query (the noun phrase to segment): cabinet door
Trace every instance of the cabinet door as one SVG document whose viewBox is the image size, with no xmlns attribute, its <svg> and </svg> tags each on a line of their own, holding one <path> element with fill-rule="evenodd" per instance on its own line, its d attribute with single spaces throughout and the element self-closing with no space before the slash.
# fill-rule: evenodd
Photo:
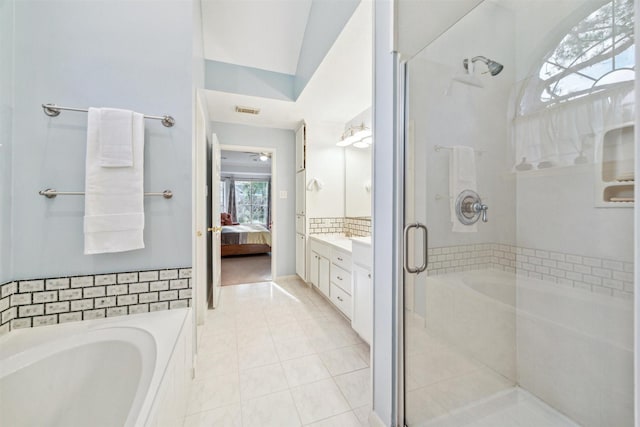
<svg viewBox="0 0 640 427">
<path fill-rule="evenodd" d="M 358 265 L 353 265 L 352 270 L 353 290 L 352 301 L 353 299 L 352 323 L 352 327 L 367 343 L 371 344 L 372 332 L 372 281 L 370 271 Z"/>
<path fill-rule="evenodd" d="M 322 293 L 329 297 L 330 293 L 330 263 L 329 259 L 318 255 L 318 285 Z"/>
<path fill-rule="evenodd" d="M 308 281 L 314 286 L 319 287 L 319 280 L 318 282 L 319 274 L 319 261 L 320 257 L 316 252 L 311 252 L 310 269 Z"/>
<path fill-rule="evenodd" d="M 306 279 L 306 245 L 305 234 L 296 233 L 296 274 L 305 281 Z"/>
<path fill-rule="evenodd" d="M 305 216 L 306 184 L 306 174 L 304 170 L 296 173 L 296 215 Z"/>
<path fill-rule="evenodd" d="M 305 124 L 301 124 L 303 125 L 296 131 L 295 137 L 296 157 L 296 171 L 305 170 L 305 161 L 306 139 L 306 128 Z"/>
</svg>

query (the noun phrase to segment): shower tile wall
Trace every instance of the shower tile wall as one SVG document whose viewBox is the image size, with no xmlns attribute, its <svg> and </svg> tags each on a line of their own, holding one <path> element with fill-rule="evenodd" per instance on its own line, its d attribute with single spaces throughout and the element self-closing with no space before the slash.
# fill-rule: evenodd
<svg viewBox="0 0 640 427">
<path fill-rule="evenodd" d="M 170 269 L 82 276 L 15 281 L 0 285 L 0 335 L 7 333 L 12 329 L 41 326 L 68 322 L 188 307 L 192 297 L 191 268 L 176 268 Z"/>
<path fill-rule="evenodd" d="M 493 243 L 486 243 L 434 248 L 429 249 L 429 267 L 427 273 L 433 275 L 492 268 L 505 271 L 555 284 L 572 287 L 600 294 L 630 299 L 633 295 L 633 263 L 612 259 L 588 257 L 572 254 Z"/>
</svg>

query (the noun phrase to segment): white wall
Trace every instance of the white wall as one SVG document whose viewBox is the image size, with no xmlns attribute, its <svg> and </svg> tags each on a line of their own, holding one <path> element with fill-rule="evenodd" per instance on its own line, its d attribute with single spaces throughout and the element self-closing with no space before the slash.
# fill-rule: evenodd
<svg viewBox="0 0 640 427">
<path fill-rule="evenodd" d="M 12 138 L 13 98 L 13 36 L 14 0 L 0 0 L 0 283 L 10 280 L 12 275 L 11 228 L 11 221 L 12 167 L 11 160 Z"/>
<path fill-rule="evenodd" d="M 212 132 L 216 133 L 221 145 L 234 145 L 271 148 L 276 149 L 276 170 L 272 172 L 277 177 L 276 212 L 274 224 L 277 229 L 277 242 L 276 251 L 277 263 L 276 267 L 278 276 L 295 275 L 295 133 L 290 130 L 255 127 L 219 122 L 211 122 Z M 287 199 L 280 198 L 280 191 L 287 191 Z"/>
<path fill-rule="evenodd" d="M 343 131 L 343 124 L 333 124 L 310 122 L 306 125 L 307 135 L 306 158 L 306 176 L 307 184 L 313 177 L 323 182 L 325 186 L 320 190 L 306 191 L 306 207 L 308 216 L 313 218 L 322 217 L 341 217 L 345 216 L 344 203 L 344 150 L 336 145 Z"/>
<path fill-rule="evenodd" d="M 192 2 L 167 0 L 158 2 L 60 1 L 16 2 L 15 41 L 15 96 L 14 137 L 20 144 L 15 145 L 13 162 L 15 190 L 13 203 L 14 255 L 14 277 L 21 278 L 120 271 L 191 265 L 191 175 L 192 97 Z M 49 102 L 72 107 L 106 106 L 130 109 L 148 114 L 171 114 L 177 120 L 174 128 L 165 128 L 157 121 L 146 120 L 145 149 L 145 191 L 173 190 L 174 198 L 168 201 L 160 197 L 145 198 L 145 249 L 126 253 L 83 256 L 83 223 L 84 201 L 82 197 L 64 196 L 49 200 L 37 194 L 38 190 L 49 187 L 70 191 L 83 189 L 87 117 L 85 113 L 63 112 L 58 118 L 49 118 L 43 114 L 40 104 Z"/>
</svg>

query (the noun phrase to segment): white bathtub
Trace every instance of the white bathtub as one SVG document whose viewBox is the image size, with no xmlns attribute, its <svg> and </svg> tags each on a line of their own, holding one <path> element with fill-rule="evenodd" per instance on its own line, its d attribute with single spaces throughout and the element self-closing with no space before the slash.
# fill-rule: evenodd
<svg viewBox="0 0 640 427">
<path fill-rule="evenodd" d="M 0 426 L 154 426 L 182 422 L 190 373 L 191 349 L 191 320 L 190 309 L 175 310 L 80 322 L 13 331 L 0 339 Z"/>
</svg>

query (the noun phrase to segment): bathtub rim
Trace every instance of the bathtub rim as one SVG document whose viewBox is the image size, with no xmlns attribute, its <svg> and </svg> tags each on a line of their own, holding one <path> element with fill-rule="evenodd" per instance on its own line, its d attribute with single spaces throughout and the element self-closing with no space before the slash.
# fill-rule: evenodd
<svg viewBox="0 0 640 427">
<path fill-rule="evenodd" d="M 131 417 L 134 401 L 127 416 L 126 426 L 145 426 L 156 409 L 156 401 L 174 351 L 191 311 L 191 307 L 171 310 L 137 314 L 108 318 L 95 319 L 83 321 L 14 330 L 0 338 L 0 361 L 17 358 L 35 349 L 41 349 L 46 352 L 47 348 L 56 341 L 66 341 L 83 334 L 93 332 L 104 333 L 104 329 L 129 328 L 142 330 L 150 334 L 154 341 L 156 349 L 155 362 L 145 395 L 135 417 Z M 74 346 L 64 346 L 65 350 Z M 57 353 L 49 350 L 49 354 Z M 35 360 L 42 360 L 45 356 Z M 53 346 L 58 347 L 60 342 Z"/>
</svg>

